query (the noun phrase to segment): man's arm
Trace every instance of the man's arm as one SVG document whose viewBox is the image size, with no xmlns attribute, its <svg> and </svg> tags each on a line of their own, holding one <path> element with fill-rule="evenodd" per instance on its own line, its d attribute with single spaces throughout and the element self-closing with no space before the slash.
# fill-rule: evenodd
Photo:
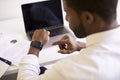
<svg viewBox="0 0 120 80">
<path fill-rule="evenodd" d="M 21 61 L 19 67 L 18 75 L 17 80 L 40 80 L 40 79 L 44 80 L 48 79 L 49 80 L 53 80 L 54 77 L 54 80 L 63 80 L 64 77 L 61 75 L 59 75 L 58 70 L 61 70 L 59 69 L 58 69 L 60 65 L 56 64 L 56 67 L 54 67 L 51 69 L 46 71 L 45 74 L 44 74 L 40 76 L 39 75 L 40 71 L 39 66 L 40 68 L 38 60 L 38 58 L 41 50 L 42 49 L 37 46 L 30 45 L 30 48 L 28 52 L 28 56 L 27 54 Z M 49 32 L 45 30 L 39 30 L 35 31 L 35 32 L 32 38 L 32 41 L 39 41 L 40 43 L 44 45 L 45 44 L 46 44 L 49 39 Z M 55 75 L 57 76 L 54 76 Z"/>
<path fill-rule="evenodd" d="M 18 73 L 17 80 L 40 80 L 38 79 L 40 71 L 39 66 L 38 57 L 36 55 L 30 54 L 31 55 L 26 55 L 22 60 L 19 65 L 19 69 Z"/>
<path fill-rule="evenodd" d="M 40 43 L 35 43 L 30 45 L 30 48 L 28 52 L 28 55 L 25 56 L 20 63 L 19 68 L 20 66 L 18 73 L 18 78 L 16 79 L 21 80 L 38 80 L 39 78 L 38 79 L 40 71 L 39 68 L 40 67 L 39 64 L 38 60 L 39 54 L 39 53 L 42 48 L 41 49 L 42 46 L 39 48 L 39 45 L 42 45 L 46 44 L 48 42 L 49 38 L 49 32 L 45 30 L 36 30 L 34 33 L 33 37 L 32 38 L 32 42 L 35 41 L 39 42 Z"/>
</svg>

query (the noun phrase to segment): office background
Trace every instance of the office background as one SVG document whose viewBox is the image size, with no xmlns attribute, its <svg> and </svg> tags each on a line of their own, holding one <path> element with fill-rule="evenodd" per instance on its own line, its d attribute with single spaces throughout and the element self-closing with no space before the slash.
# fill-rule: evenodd
<svg viewBox="0 0 120 80">
<path fill-rule="evenodd" d="M 43 1 L 43 0 L 0 0 L 0 22 L 1 20 L 6 20 L 6 19 L 21 18 L 22 17 L 22 12 L 21 12 L 21 4 L 30 3 L 31 2 Z M 118 11 L 118 20 L 120 24 L 120 0 L 119 1 L 118 9 L 117 10 Z M 65 21 L 66 26 L 68 23 Z M 66 14 L 64 13 L 64 14 Z M 65 16 L 65 15 L 64 15 Z"/>
<path fill-rule="evenodd" d="M 22 17 L 21 4 L 24 4 L 33 2 L 42 1 L 46 1 L 44 0 L 0 0 L 0 21 L 7 20 L 8 19 L 21 18 Z M 64 20 L 64 21 L 67 26 L 69 24 L 65 21 L 65 17 Z M 64 16 L 65 16 L 65 12 L 63 11 Z"/>
</svg>

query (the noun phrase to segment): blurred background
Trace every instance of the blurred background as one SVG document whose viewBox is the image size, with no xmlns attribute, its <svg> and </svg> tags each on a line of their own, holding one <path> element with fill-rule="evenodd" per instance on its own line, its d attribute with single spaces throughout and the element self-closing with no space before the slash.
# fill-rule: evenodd
<svg viewBox="0 0 120 80">
<path fill-rule="evenodd" d="M 22 17 L 21 4 L 30 3 L 31 2 L 44 1 L 42 0 L 0 0 L 0 21 L 10 19 L 17 18 L 21 18 Z M 119 12 L 117 12 L 118 16 L 117 18 L 119 23 L 120 23 L 120 0 L 119 0 L 118 7 L 117 11 Z M 66 26 L 67 24 L 67 22 L 65 21 Z M 65 12 L 64 15 L 65 17 Z"/>
</svg>

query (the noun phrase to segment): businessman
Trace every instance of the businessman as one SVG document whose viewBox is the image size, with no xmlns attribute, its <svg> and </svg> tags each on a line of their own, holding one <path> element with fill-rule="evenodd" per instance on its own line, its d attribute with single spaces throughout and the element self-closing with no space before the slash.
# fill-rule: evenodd
<svg viewBox="0 0 120 80">
<path fill-rule="evenodd" d="M 49 40 L 49 32 L 45 30 L 36 30 L 32 39 L 31 45 L 29 50 L 28 55 L 25 56 L 20 63 L 20 66 L 18 74 L 18 80 L 120 80 L 120 37 L 119 39 L 120 31 L 120 27 L 117 22 L 116 17 L 116 11 L 118 0 L 63 0 L 64 9 L 66 13 L 66 19 L 69 23 L 70 28 L 78 38 L 82 38 L 85 37 L 86 39 L 86 44 L 79 42 L 76 41 L 69 36 L 65 35 L 62 39 L 52 44 L 57 45 L 59 45 L 60 50 L 59 51 L 59 52 L 64 54 L 69 53 L 69 54 L 75 51 L 78 51 L 78 54 L 68 57 L 62 60 L 55 63 L 50 69 L 46 70 L 44 74 L 40 75 L 38 74 L 40 73 L 39 66 L 38 57 L 40 57 L 39 54 L 41 54 L 42 46 L 44 46 Z"/>
</svg>

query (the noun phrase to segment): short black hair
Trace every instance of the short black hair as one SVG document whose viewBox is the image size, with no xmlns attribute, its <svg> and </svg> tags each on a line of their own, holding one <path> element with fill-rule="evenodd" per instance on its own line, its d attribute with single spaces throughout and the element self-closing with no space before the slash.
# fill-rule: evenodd
<svg viewBox="0 0 120 80">
<path fill-rule="evenodd" d="M 116 19 L 117 7 L 118 0 L 65 0 L 68 7 L 72 8 L 73 9 L 77 12 L 80 10 L 81 11 L 88 11 L 92 13 L 96 13 L 98 15 L 107 23 L 112 23 L 110 22 L 114 19 Z"/>
</svg>

